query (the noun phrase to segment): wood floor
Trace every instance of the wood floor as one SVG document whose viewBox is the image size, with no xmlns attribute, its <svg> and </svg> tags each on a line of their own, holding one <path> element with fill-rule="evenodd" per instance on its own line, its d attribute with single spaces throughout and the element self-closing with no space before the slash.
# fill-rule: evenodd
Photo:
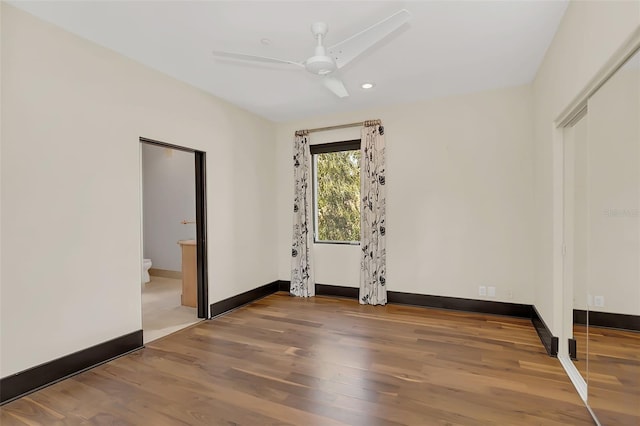
<svg viewBox="0 0 640 426">
<path fill-rule="evenodd" d="M 278 293 L 214 320 L 206 321 L 149 344 L 145 349 L 118 359 L 5 405 L 0 411 L 1 425 L 105 424 L 140 425 L 448 425 L 593 425 L 591 418 L 557 360 L 547 356 L 529 320 L 393 305 L 383 307 L 359 306 L 355 300 L 321 297 L 306 300 Z"/>
<path fill-rule="evenodd" d="M 610 329 L 590 326 L 588 332 L 589 347 L 588 352 L 588 401 L 602 425 L 629 425 L 636 426 L 640 425 L 640 333 L 636 332 Z"/>
</svg>

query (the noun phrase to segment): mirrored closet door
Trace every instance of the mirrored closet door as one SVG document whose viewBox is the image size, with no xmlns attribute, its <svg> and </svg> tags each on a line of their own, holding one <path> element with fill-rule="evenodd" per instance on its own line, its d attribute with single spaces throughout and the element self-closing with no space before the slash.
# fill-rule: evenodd
<svg viewBox="0 0 640 426">
<path fill-rule="evenodd" d="M 564 203 L 563 227 L 564 231 L 564 334 L 568 337 L 567 350 L 586 387 L 585 394 L 588 406 L 601 425 L 640 425 L 640 53 L 636 53 L 588 99 L 587 106 L 564 130 Z"/>
<path fill-rule="evenodd" d="M 637 322 L 640 317 L 640 53 L 636 53 L 588 100 L 587 197 L 588 212 L 587 241 L 588 260 L 587 264 L 588 338 L 587 354 L 588 362 L 588 404 L 602 425 L 640 425 L 640 329 Z"/>
</svg>

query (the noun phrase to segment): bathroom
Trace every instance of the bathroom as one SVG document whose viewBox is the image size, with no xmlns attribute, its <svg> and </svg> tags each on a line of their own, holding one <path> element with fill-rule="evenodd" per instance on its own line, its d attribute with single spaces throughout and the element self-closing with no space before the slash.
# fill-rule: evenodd
<svg viewBox="0 0 640 426">
<path fill-rule="evenodd" d="M 141 143 L 142 183 L 143 259 L 142 280 L 142 307 L 144 342 L 149 342 L 165 336 L 199 321 L 196 306 L 196 289 L 193 274 L 195 270 L 196 211 L 195 164 L 195 154 L 150 143 Z"/>
</svg>

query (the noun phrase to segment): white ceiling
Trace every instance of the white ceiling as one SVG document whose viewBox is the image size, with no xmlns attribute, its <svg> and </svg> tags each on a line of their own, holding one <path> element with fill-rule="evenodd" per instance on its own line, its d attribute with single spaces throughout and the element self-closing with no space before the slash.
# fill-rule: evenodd
<svg viewBox="0 0 640 426">
<path fill-rule="evenodd" d="M 568 4 L 567 0 L 549 1 L 298 1 L 51 1 L 43 2 L 11 1 L 13 5 L 86 38 L 273 121 L 288 121 L 322 114 L 347 111 L 524 84 L 532 81 Z M 404 7 L 412 13 L 411 21 L 387 40 L 340 71 L 351 97 L 340 99 L 323 87 L 320 78 L 294 66 L 263 64 L 256 65 L 213 58 L 211 49 L 224 50 L 302 61 L 312 54 L 315 43 L 309 27 L 315 21 L 325 21 L 330 25 L 325 44 L 332 45 Z M 366 81 L 374 81 L 377 87 L 365 92 L 359 85 Z M 272 44 L 262 45 L 261 38 L 269 38 Z"/>
</svg>

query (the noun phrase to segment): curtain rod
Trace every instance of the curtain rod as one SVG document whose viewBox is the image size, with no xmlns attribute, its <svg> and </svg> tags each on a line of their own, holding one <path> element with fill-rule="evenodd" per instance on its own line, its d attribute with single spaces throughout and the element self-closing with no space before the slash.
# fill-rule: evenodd
<svg viewBox="0 0 640 426">
<path fill-rule="evenodd" d="M 365 121 L 346 124 L 331 126 L 309 129 L 303 130 L 299 130 L 295 132 L 296 136 L 302 136 L 306 135 L 310 133 L 340 129 L 345 128 L 364 126 L 367 127 L 381 125 L 381 120 L 377 119 L 375 120 L 367 120 Z"/>
</svg>

